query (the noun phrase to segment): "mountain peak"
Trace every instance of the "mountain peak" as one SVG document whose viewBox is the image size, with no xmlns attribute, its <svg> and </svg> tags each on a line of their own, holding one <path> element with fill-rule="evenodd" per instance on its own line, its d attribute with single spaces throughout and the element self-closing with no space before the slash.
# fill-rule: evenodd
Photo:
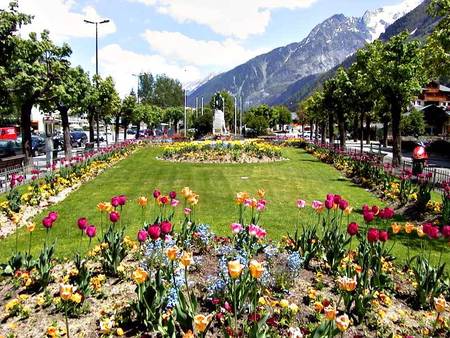
<svg viewBox="0 0 450 338">
<path fill-rule="evenodd" d="M 398 19 L 414 9 L 421 4 L 424 0 L 406 0 L 401 3 L 397 5 L 393 5 L 387 6 L 373 10 L 367 10 L 362 18 L 363 22 L 367 28 L 369 33 L 369 38 L 366 40 L 369 42 L 373 41 L 378 38 L 384 32 L 386 28 Z"/>
</svg>

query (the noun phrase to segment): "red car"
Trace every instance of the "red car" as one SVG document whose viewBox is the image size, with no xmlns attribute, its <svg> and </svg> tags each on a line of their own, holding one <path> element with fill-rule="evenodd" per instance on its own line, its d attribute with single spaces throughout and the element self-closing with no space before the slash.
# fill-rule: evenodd
<svg viewBox="0 0 450 338">
<path fill-rule="evenodd" d="M 17 139 L 17 135 L 16 128 L 14 127 L 0 127 L 0 140 L 15 140 Z"/>
</svg>

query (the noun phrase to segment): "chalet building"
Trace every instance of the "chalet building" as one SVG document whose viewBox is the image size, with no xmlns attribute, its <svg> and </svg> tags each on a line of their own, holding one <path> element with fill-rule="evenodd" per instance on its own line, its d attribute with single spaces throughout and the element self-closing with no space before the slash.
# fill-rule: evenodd
<svg viewBox="0 0 450 338">
<path fill-rule="evenodd" d="M 423 111 L 430 134 L 444 136 L 450 136 L 450 88 L 440 84 L 436 81 L 431 81 L 426 87 L 422 89 L 422 93 L 413 101 L 413 105 L 415 108 Z"/>
</svg>

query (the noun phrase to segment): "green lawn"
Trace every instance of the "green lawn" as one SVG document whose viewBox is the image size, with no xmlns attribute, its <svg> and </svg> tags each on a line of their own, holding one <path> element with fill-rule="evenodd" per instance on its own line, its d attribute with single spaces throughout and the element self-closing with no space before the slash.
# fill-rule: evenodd
<svg viewBox="0 0 450 338">
<path fill-rule="evenodd" d="M 315 199 L 324 200 L 326 193 L 338 193 L 350 201 L 351 205 L 358 209 L 365 203 L 381 205 L 380 201 L 368 192 L 350 182 L 331 166 L 322 163 L 303 151 L 295 149 L 286 149 L 284 155 L 289 161 L 266 164 L 196 164 L 164 162 L 156 159 L 161 150 L 157 148 L 146 148 L 137 152 L 102 174 L 94 180 L 84 185 L 65 200 L 51 209 L 59 213 L 59 218 L 50 234 L 51 238 L 57 240 L 57 254 L 61 257 L 67 256 L 79 248 L 79 231 L 76 226 L 76 220 L 80 217 L 86 217 L 94 224 L 98 226 L 100 222 L 100 215 L 96 208 L 98 201 L 109 201 L 113 195 L 125 194 L 129 200 L 122 215 L 129 235 L 135 238 L 137 230 L 142 227 L 141 211 L 136 202 L 137 197 L 144 195 L 150 196 L 155 187 L 166 193 L 172 190 L 180 191 L 182 187 L 188 186 L 200 195 L 196 219 L 202 223 L 209 223 L 217 234 L 226 235 L 230 233 L 229 224 L 237 220 L 237 208 L 234 203 L 234 195 L 240 191 L 247 191 L 254 194 L 259 187 L 266 191 L 267 209 L 260 222 L 267 230 L 270 238 L 279 239 L 289 231 L 293 231 L 297 219 L 296 198 L 302 198 L 309 202 Z M 45 232 L 41 224 L 42 214 L 35 219 L 38 228 L 33 235 L 33 253 L 42 247 Z M 3 262 L 14 251 L 15 235 L 3 240 L 0 258 Z M 19 249 L 25 251 L 28 245 L 28 234 L 22 228 L 19 232 Z M 302 211 L 302 222 L 306 225 L 316 219 L 310 209 Z M 393 252 L 401 258 L 406 257 L 406 248 L 399 241 Z M 402 242 L 411 246 L 412 252 L 419 246 L 418 242 L 404 238 Z M 362 223 L 362 217 L 354 212 L 352 219 Z M 450 250 L 446 249 L 443 259 L 450 260 Z M 181 208 L 179 208 L 177 220 L 181 219 Z M 432 256 L 436 259 L 438 255 L 435 251 Z M 86 239 L 82 247 L 87 248 Z"/>
</svg>

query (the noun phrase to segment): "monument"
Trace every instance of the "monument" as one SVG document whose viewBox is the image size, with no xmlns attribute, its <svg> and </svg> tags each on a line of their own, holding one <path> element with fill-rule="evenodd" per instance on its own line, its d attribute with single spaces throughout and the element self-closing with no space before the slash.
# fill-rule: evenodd
<svg viewBox="0 0 450 338">
<path fill-rule="evenodd" d="M 224 135 L 228 133 L 226 128 L 224 110 L 223 112 L 220 108 L 219 110 L 220 104 L 218 100 L 216 100 L 215 103 L 214 115 L 213 124 L 213 135 Z M 224 102 L 222 97 L 220 96 L 222 100 L 222 107 L 224 107 Z"/>
</svg>

